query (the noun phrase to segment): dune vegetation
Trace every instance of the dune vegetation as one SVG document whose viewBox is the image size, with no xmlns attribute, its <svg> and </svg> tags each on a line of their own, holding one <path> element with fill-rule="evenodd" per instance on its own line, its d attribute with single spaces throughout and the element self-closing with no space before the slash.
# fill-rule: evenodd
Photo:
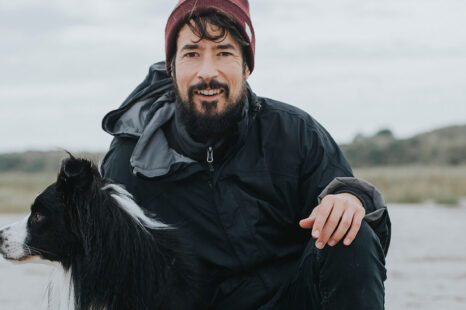
<svg viewBox="0 0 466 310">
<path fill-rule="evenodd" d="M 418 135 L 408 139 L 396 139 L 390 130 L 386 129 L 380 131 L 371 137 L 357 136 L 351 144 L 341 145 L 342 150 L 354 169 L 355 176 L 365 179 L 374 184 L 382 193 L 387 203 L 421 203 L 430 201 L 437 204 L 453 206 L 460 205 L 466 196 L 466 126 L 451 126 Z M 37 152 L 31 152 L 0 154 L 0 212 L 27 212 L 36 195 L 55 180 L 62 159 L 68 156 L 64 151 Z M 101 161 L 104 153 L 77 153 L 76 156 L 82 156 L 90 159 L 97 163 Z"/>
<path fill-rule="evenodd" d="M 372 183 L 382 192 L 387 203 L 421 203 L 430 201 L 439 204 L 452 206 L 460 204 L 462 199 L 466 197 L 466 165 L 460 166 L 402 166 L 358 168 L 354 169 L 355 176 L 365 179 Z"/>
</svg>

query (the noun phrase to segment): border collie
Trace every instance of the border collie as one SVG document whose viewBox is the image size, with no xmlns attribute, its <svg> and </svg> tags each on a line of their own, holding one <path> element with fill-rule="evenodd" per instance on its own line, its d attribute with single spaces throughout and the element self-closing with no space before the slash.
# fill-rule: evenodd
<svg viewBox="0 0 466 310">
<path fill-rule="evenodd" d="M 7 260 L 26 262 L 32 261 L 53 262 L 57 263 L 63 273 L 59 279 L 52 280 L 48 290 L 48 299 L 49 309 L 105 310 L 154 309 L 201 309 L 198 265 L 195 258 L 186 249 L 178 230 L 159 221 L 139 207 L 128 192 L 122 187 L 101 176 L 96 166 L 86 159 L 74 158 L 71 154 L 62 164 L 57 180 L 37 196 L 31 207 L 31 214 L 24 220 L 4 228 L 0 232 L 0 251 Z"/>
</svg>

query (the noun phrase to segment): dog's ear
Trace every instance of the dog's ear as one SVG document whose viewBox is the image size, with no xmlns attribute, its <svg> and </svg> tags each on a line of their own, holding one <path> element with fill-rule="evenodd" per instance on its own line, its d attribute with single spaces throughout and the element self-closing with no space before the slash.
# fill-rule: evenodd
<svg viewBox="0 0 466 310">
<path fill-rule="evenodd" d="M 94 175 L 93 170 L 94 169 L 92 163 L 88 160 L 80 158 L 76 158 L 70 154 L 70 156 L 62 161 L 60 172 L 58 176 L 57 183 L 58 188 L 71 188 L 75 190 L 84 190 L 92 183 Z"/>
</svg>

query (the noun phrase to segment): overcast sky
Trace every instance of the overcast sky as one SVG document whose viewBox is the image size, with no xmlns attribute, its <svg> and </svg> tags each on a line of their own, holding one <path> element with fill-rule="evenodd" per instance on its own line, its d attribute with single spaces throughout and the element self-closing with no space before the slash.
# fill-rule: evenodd
<svg viewBox="0 0 466 310">
<path fill-rule="evenodd" d="M 398 137 L 407 137 L 423 131 L 454 124 L 466 124 L 466 0 L 434 0 L 341 0 L 327 1 L 305 0 L 251 0 L 251 13 L 256 35 L 256 67 L 248 82 L 258 95 L 284 101 L 304 109 L 325 126 L 339 143 L 348 142 L 358 133 L 371 134 L 382 128 L 391 128 Z M 100 127 L 102 117 L 109 111 L 116 108 L 146 75 L 149 65 L 164 58 L 164 31 L 166 20 L 177 1 L 63 0 L 18 0 L 12 1 L 0 0 L 0 152 L 19 151 L 30 149 L 106 150 L 111 139 Z"/>
</svg>

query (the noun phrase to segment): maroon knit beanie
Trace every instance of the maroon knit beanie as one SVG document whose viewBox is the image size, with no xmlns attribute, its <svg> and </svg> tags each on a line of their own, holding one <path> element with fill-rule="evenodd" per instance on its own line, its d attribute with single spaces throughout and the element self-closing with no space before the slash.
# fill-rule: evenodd
<svg viewBox="0 0 466 310">
<path fill-rule="evenodd" d="M 225 12 L 232 17 L 238 24 L 240 32 L 249 44 L 247 47 L 246 55 L 246 59 L 250 72 L 252 72 L 254 67 L 255 40 L 255 36 L 249 13 L 249 5 L 248 0 L 180 0 L 168 19 L 165 31 L 165 38 L 166 64 L 167 72 L 170 73 L 170 61 L 175 53 L 175 48 L 177 36 L 176 30 L 179 25 L 188 15 L 197 14 L 214 9 Z"/>
</svg>

